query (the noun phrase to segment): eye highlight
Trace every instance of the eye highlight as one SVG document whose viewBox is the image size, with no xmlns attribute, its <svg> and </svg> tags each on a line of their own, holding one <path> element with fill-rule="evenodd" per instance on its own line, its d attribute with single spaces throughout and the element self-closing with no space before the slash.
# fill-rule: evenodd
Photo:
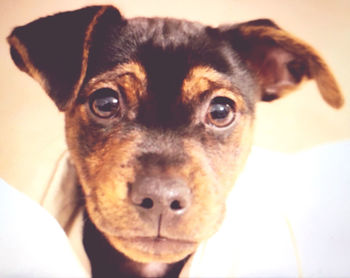
<svg viewBox="0 0 350 278">
<path fill-rule="evenodd" d="M 206 123 L 213 126 L 220 128 L 226 127 L 228 126 L 234 121 L 235 117 L 236 108 L 235 106 L 235 102 L 229 98 L 225 97 L 215 97 L 211 102 L 207 111 L 206 118 Z"/>
<path fill-rule="evenodd" d="M 97 117 L 105 119 L 112 118 L 118 115 L 120 111 L 120 102 L 119 97 L 117 92 L 110 88 L 101 88 L 92 93 L 89 98 L 89 107 L 92 113 Z"/>
</svg>

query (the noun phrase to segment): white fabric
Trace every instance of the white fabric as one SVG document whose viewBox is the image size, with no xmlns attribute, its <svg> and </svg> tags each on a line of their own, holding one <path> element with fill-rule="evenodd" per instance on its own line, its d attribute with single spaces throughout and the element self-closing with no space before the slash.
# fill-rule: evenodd
<svg viewBox="0 0 350 278">
<path fill-rule="evenodd" d="M 190 270 L 190 277 L 350 277 L 350 142 L 343 142 L 319 147 L 293 155 L 285 155 L 259 149 L 254 149 L 248 161 L 246 168 L 233 190 L 228 200 L 227 207 L 227 216 L 219 232 L 205 244 L 203 244 L 195 255 Z"/>
<path fill-rule="evenodd" d="M 68 240 L 65 234 L 55 219 L 50 215 L 36 203 L 24 195 L 8 185 L 4 181 L 0 179 L 0 277 L 9 278 L 9 277 L 28 278 L 64 278 L 62 277 L 73 278 L 88 277 L 72 250 Z"/>
</svg>

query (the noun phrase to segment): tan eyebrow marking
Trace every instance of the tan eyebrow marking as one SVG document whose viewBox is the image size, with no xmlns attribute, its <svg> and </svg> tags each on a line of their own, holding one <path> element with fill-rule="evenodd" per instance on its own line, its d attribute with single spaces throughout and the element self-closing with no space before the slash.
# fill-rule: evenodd
<svg viewBox="0 0 350 278">
<path fill-rule="evenodd" d="M 116 76 L 117 74 L 116 82 L 123 88 L 126 95 L 130 102 L 135 106 L 138 102 L 139 98 L 143 98 L 145 96 L 147 85 L 147 78 L 146 73 L 142 65 L 136 62 L 132 62 L 119 65 L 114 69 Z"/>
<path fill-rule="evenodd" d="M 117 76 L 122 76 L 126 74 L 133 74 L 137 79 L 143 83 L 143 85 L 146 85 L 147 81 L 146 73 L 145 70 L 142 65 L 136 62 L 131 62 L 122 64 L 116 66 L 112 71 L 114 71 Z"/>
<path fill-rule="evenodd" d="M 220 73 L 214 69 L 208 66 L 197 66 L 192 68 L 186 78 L 184 79 L 182 87 L 182 100 L 185 104 L 190 101 L 197 96 L 208 90 L 216 88 L 228 88 L 232 87 L 229 81 Z"/>
<path fill-rule="evenodd" d="M 137 98 L 142 98 L 146 92 L 147 84 L 147 76 L 143 66 L 136 62 L 129 62 L 131 63 L 126 63 L 119 65 L 113 69 L 117 77 L 116 78 L 118 85 L 122 86 L 129 99 L 133 102 L 137 102 Z"/>
<path fill-rule="evenodd" d="M 136 104 L 139 98 L 141 98 L 145 96 L 147 85 L 147 76 L 145 71 L 143 67 L 139 63 L 132 61 L 132 62 L 120 64 L 110 70 L 99 75 L 91 79 L 87 85 L 86 90 L 88 94 L 94 91 L 99 88 L 108 87 L 117 90 L 119 86 L 122 87 L 128 99 L 131 103 Z"/>
</svg>

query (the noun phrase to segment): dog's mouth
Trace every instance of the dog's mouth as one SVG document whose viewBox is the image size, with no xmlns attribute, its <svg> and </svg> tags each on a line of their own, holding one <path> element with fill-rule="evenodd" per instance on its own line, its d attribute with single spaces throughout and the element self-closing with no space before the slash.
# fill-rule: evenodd
<svg viewBox="0 0 350 278">
<path fill-rule="evenodd" d="M 115 247 L 133 260 L 145 263 L 155 261 L 162 262 L 166 262 L 170 263 L 181 260 L 195 251 L 198 246 L 197 242 L 179 239 L 169 238 L 161 236 L 151 237 L 135 236 L 137 237 L 117 237 L 109 238 L 112 244 L 114 243 Z"/>
<path fill-rule="evenodd" d="M 119 238 L 123 241 L 132 245 L 136 246 L 140 249 L 144 251 L 154 253 L 155 255 L 159 254 L 160 255 L 164 253 L 173 253 L 171 254 L 177 253 L 182 250 L 186 250 L 191 249 L 197 245 L 197 243 L 193 241 L 189 241 L 185 240 L 168 238 L 166 237 L 159 236 L 155 237 L 125 237 Z"/>
</svg>

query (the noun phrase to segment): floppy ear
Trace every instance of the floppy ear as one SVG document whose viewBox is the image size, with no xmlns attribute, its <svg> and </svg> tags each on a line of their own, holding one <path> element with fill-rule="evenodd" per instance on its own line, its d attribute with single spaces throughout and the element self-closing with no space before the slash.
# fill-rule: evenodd
<svg viewBox="0 0 350 278">
<path fill-rule="evenodd" d="M 323 98 L 328 104 L 335 108 L 340 108 L 343 104 L 344 100 L 336 81 L 325 62 L 316 52 L 311 46 L 294 37 L 278 27 L 275 23 L 267 19 L 262 19 L 231 26 L 224 26 L 220 27 L 224 39 L 228 41 L 233 48 L 256 76 L 261 87 L 262 91 L 261 99 L 265 101 L 270 101 L 279 98 L 294 89 L 305 79 L 314 79 Z"/>
<path fill-rule="evenodd" d="M 11 47 L 11 55 L 13 60 L 20 70 L 25 72 L 38 81 L 60 110 L 64 112 L 75 101 L 86 74 L 89 51 L 94 31 L 96 25 L 102 18 L 107 17 L 117 23 L 121 22 L 121 16 L 118 10 L 111 6 L 92 6 L 74 11 L 61 13 L 36 20 L 24 26 L 15 28 L 8 38 L 8 41 Z"/>
</svg>

